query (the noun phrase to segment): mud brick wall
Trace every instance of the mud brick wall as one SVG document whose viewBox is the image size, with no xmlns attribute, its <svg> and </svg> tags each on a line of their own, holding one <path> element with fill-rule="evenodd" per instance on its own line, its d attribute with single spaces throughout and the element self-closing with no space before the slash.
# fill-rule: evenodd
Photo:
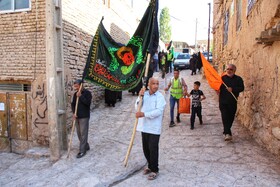
<svg viewBox="0 0 280 187">
<path fill-rule="evenodd" d="M 249 129 L 252 135 L 259 143 L 267 148 L 271 152 L 280 156 L 280 108 L 279 106 L 280 100 L 279 96 L 280 82 L 279 70 L 280 66 L 280 41 L 276 41 L 269 45 L 257 43 L 256 38 L 260 36 L 262 31 L 265 31 L 274 27 L 280 22 L 280 4 L 278 0 L 258 0 L 254 5 L 249 13 L 247 11 L 247 1 L 242 1 L 241 22 L 241 27 L 237 29 L 237 17 L 236 15 L 237 1 L 234 1 L 234 9 L 230 8 L 232 4 L 225 1 L 220 1 L 221 4 L 214 4 L 214 21 L 213 25 L 214 41 L 214 60 L 219 67 L 221 73 L 226 64 L 232 63 L 237 65 L 237 74 L 244 78 L 245 90 L 240 96 L 238 103 L 238 107 L 237 118 L 243 125 Z M 229 19 L 228 40 L 227 44 L 223 44 L 224 35 L 225 11 L 230 10 Z"/>
</svg>

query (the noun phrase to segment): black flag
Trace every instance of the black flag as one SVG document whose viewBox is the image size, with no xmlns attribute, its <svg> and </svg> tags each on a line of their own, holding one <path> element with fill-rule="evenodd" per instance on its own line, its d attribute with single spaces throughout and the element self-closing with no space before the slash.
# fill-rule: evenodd
<svg viewBox="0 0 280 187">
<path fill-rule="evenodd" d="M 110 90 L 117 91 L 121 91 L 131 89 L 138 84 L 145 71 L 145 62 L 147 53 L 154 54 L 158 47 L 159 38 L 157 17 L 158 11 L 158 0 L 151 0 L 148 7 L 137 28 L 133 36 L 126 45 L 121 45 L 113 40 L 112 38 L 103 26 L 102 19 L 99 25 L 91 45 L 86 65 L 84 70 L 83 79 L 85 79 L 98 84 Z"/>
</svg>

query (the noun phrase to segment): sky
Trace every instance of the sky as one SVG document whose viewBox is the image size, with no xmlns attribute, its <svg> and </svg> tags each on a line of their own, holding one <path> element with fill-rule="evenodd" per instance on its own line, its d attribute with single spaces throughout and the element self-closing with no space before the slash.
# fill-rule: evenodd
<svg viewBox="0 0 280 187">
<path fill-rule="evenodd" d="M 190 45 L 195 45 L 195 38 L 196 18 L 197 20 L 197 40 L 207 40 L 208 38 L 209 11 L 209 7 L 208 3 L 211 3 L 211 12 L 210 29 L 212 25 L 213 0 L 159 0 L 159 17 L 161 11 L 164 7 L 168 7 L 170 16 L 171 16 L 170 23 L 172 30 L 172 41 L 181 41 L 186 42 Z M 211 28 L 210 31 L 211 33 Z"/>
</svg>

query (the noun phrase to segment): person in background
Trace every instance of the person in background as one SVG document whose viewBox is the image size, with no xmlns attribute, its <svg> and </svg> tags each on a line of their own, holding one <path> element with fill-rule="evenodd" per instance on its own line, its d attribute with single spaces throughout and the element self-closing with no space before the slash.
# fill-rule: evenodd
<svg viewBox="0 0 280 187">
<path fill-rule="evenodd" d="M 158 72 L 159 68 L 158 70 L 159 66 L 158 68 L 159 61 L 158 63 L 159 59 L 158 51 L 156 51 L 153 57 L 153 63 L 154 67 L 153 68 L 154 72 Z"/>
<path fill-rule="evenodd" d="M 128 92 L 131 92 L 134 97 L 134 95 L 138 96 L 141 89 L 143 85 L 142 79 L 141 82 L 140 80 L 136 87 L 134 87 L 134 88 L 129 90 Z"/>
<path fill-rule="evenodd" d="M 243 80 L 240 76 L 236 75 L 235 74 L 236 70 L 236 66 L 233 64 L 228 64 L 226 70 L 226 74 L 222 76 L 222 80 L 224 84 L 221 85 L 219 95 L 219 108 L 221 112 L 221 114 L 224 130 L 223 132 L 225 141 L 229 141 L 232 140 L 232 134 L 231 129 L 235 116 L 235 115 L 237 108 L 237 99 L 238 97 L 240 92 L 244 91 L 244 85 Z"/>
<path fill-rule="evenodd" d="M 75 82 L 74 80 L 73 88 L 76 92 L 74 93 L 72 103 L 71 101 L 71 106 L 73 114 L 73 121 L 75 118 L 76 122 L 76 128 L 79 141 L 80 141 L 79 152 L 77 155 L 77 158 L 80 158 L 84 156 L 89 149 L 90 151 L 90 147 L 88 143 L 88 131 L 89 127 L 90 111 L 90 107 L 92 98 L 92 94 L 86 89 L 82 87 L 81 88 L 82 80 L 76 80 Z M 75 116 L 75 110 L 77 99 L 79 99 L 78 103 L 77 112 Z"/>
<path fill-rule="evenodd" d="M 192 71 L 191 74 L 192 75 L 196 75 L 197 64 L 197 60 L 196 59 L 194 56 L 193 54 L 190 60 L 190 70 Z"/>
<path fill-rule="evenodd" d="M 145 82 L 145 86 L 146 90 L 148 90 L 148 86 L 149 80 L 152 76 L 153 77 L 154 70 L 153 69 L 154 65 L 153 64 L 153 59 L 150 59 L 150 63 L 149 64 L 147 78 Z"/>
<path fill-rule="evenodd" d="M 159 170 L 158 166 L 159 150 L 159 141 L 161 132 L 163 115 L 164 110 L 166 103 L 163 95 L 158 91 L 159 85 L 159 81 L 153 77 L 149 79 L 149 89 L 147 92 L 145 88 L 141 88 L 139 95 L 143 96 L 143 100 L 142 107 L 140 112 L 136 111 L 136 118 L 138 118 L 137 131 L 140 131 L 142 134 L 142 143 L 144 155 L 148 163 L 148 167 L 144 169 L 143 174 L 148 176 L 148 180 L 154 180 L 158 175 Z M 140 100 L 140 96 L 136 101 L 135 106 L 137 109 Z"/>
<path fill-rule="evenodd" d="M 159 71 L 160 70 L 162 69 L 161 65 L 161 61 L 162 57 L 164 54 L 164 50 L 163 50 L 159 52 L 158 55 Z"/>
<path fill-rule="evenodd" d="M 202 63 L 200 56 L 200 51 L 198 54 L 194 54 L 193 56 L 196 60 L 197 64 L 196 65 L 199 73 L 201 73 Z"/>
<path fill-rule="evenodd" d="M 191 117 L 190 121 L 191 123 L 191 130 L 195 129 L 194 128 L 195 116 L 197 115 L 199 119 L 201 125 L 203 124 L 202 117 L 202 108 L 201 101 L 205 99 L 207 99 L 206 98 L 202 91 L 199 89 L 201 84 L 199 81 L 195 81 L 194 84 L 194 89 L 190 91 L 192 92 L 185 94 L 189 97 L 192 96 L 192 100 Z"/>
<path fill-rule="evenodd" d="M 167 53 L 167 60 L 166 69 L 166 73 L 172 72 L 172 68 L 173 64 L 174 56 L 171 50 L 171 48 Z"/>
<path fill-rule="evenodd" d="M 111 107 L 109 106 L 115 107 L 115 105 L 117 101 L 118 92 L 116 91 L 112 91 L 108 89 L 105 89 L 105 95 L 104 93 L 105 100 L 105 104 L 106 102 L 107 106 Z"/>
<path fill-rule="evenodd" d="M 180 121 L 180 114 L 178 113 L 179 105 L 179 100 L 187 91 L 187 86 L 184 80 L 184 79 L 179 77 L 180 73 L 178 69 L 174 69 L 174 77 L 171 78 L 169 83 L 167 87 L 163 90 L 168 91 L 170 87 L 171 88 L 170 93 L 170 123 L 169 127 L 173 127 L 175 126 L 174 119 L 174 111 L 175 103 L 177 103 L 177 117 L 176 117 L 178 124 Z"/>
<path fill-rule="evenodd" d="M 166 55 L 164 53 L 163 51 L 163 53 L 160 60 L 161 68 L 162 75 L 162 79 L 166 78 L 165 77 L 166 71 L 165 67 L 166 69 Z"/>
</svg>

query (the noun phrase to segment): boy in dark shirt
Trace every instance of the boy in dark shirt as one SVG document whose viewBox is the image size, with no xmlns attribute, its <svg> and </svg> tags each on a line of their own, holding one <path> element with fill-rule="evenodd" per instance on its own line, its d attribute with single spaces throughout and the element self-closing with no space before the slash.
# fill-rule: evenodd
<svg viewBox="0 0 280 187">
<path fill-rule="evenodd" d="M 198 117 L 201 125 L 203 124 L 201 110 L 202 112 L 202 108 L 201 101 L 207 98 L 205 96 L 203 93 L 199 88 L 201 84 L 199 81 L 195 81 L 194 84 L 194 89 L 190 91 L 192 92 L 186 94 L 188 97 L 192 96 L 192 101 L 191 118 L 191 128 L 189 129 L 193 130 L 194 129 L 195 115 L 197 114 Z"/>
</svg>

